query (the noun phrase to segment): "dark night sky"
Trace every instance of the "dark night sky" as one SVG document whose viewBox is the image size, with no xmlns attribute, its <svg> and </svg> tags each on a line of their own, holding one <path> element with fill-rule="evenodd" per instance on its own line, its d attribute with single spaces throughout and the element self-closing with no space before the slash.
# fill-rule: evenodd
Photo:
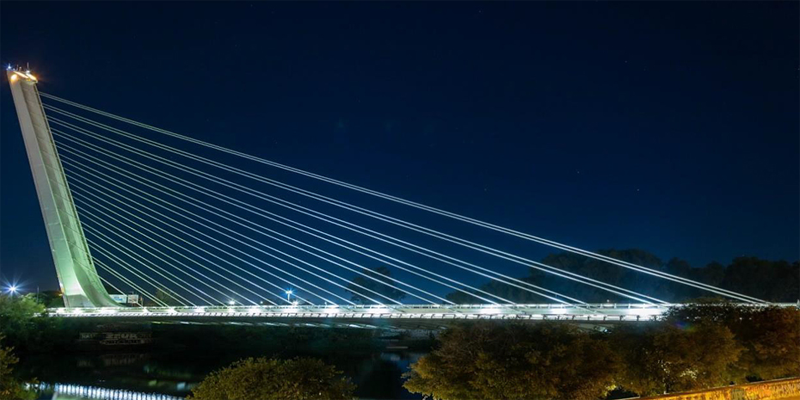
<svg viewBox="0 0 800 400">
<path fill-rule="evenodd" d="M 457 3 L 1 3 L 0 62 L 29 63 L 41 79 L 40 90 L 161 127 L 375 189 L 586 248 L 642 248 L 663 258 L 680 257 L 699 267 L 713 260 L 725 263 L 740 255 L 796 260 L 799 252 L 798 127 L 798 2 Z M 46 287 L 55 287 L 56 279 L 9 90 L 2 85 L 2 274 Z"/>
</svg>

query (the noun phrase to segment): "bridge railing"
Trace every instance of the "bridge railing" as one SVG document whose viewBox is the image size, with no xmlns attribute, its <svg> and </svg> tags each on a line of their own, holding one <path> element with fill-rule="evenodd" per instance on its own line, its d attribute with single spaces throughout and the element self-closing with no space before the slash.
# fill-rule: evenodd
<svg viewBox="0 0 800 400">
<path fill-rule="evenodd" d="M 213 317 L 324 318 L 356 318 L 423 319 L 556 319 L 603 320 L 611 319 L 640 321 L 657 318 L 667 310 L 669 306 L 645 304 L 602 304 L 567 305 L 563 304 L 524 304 L 506 305 L 484 304 L 460 305 L 302 305 L 276 306 L 222 306 L 188 307 L 114 307 L 92 308 L 60 308 L 48 310 L 50 315 L 65 317 L 154 317 L 162 318 Z"/>
<path fill-rule="evenodd" d="M 276 306 L 244 306 L 146 307 L 59 308 L 48 309 L 48 315 L 62 317 L 123 317 L 178 318 L 222 317 L 251 318 L 255 317 L 268 318 L 336 318 L 359 319 L 367 318 L 396 319 L 512 319 L 535 320 L 546 319 L 588 321 L 649 321 L 659 319 L 669 308 L 682 305 L 676 304 L 599 303 L 595 304 L 521 304 L 507 305 L 485 304 L 461 305 L 302 305 Z M 783 307 L 797 307 L 797 303 L 782 303 L 773 305 Z"/>
</svg>

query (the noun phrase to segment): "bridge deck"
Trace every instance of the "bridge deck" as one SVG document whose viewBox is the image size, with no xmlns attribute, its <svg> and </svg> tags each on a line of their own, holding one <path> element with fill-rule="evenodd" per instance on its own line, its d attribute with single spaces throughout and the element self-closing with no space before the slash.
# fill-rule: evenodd
<svg viewBox="0 0 800 400">
<path fill-rule="evenodd" d="M 660 318 L 670 307 L 681 306 L 677 304 L 633 304 L 601 303 L 576 305 L 562 304 L 478 305 L 364 305 L 353 306 L 333 305 L 259 306 L 160 307 L 115 307 L 93 308 L 60 308 L 48 310 L 50 315 L 74 318 L 108 317 L 117 318 L 199 319 L 262 318 L 342 319 L 352 320 L 367 319 L 445 320 L 450 319 L 501 319 L 599 321 L 650 321 Z M 795 303 L 773 304 L 784 307 L 798 307 Z"/>
</svg>

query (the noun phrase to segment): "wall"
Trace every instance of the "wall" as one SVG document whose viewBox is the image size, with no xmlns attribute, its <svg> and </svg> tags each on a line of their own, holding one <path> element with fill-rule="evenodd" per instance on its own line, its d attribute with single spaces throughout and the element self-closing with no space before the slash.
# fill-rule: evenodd
<svg viewBox="0 0 800 400">
<path fill-rule="evenodd" d="M 800 399 L 800 378 L 791 378 L 787 379 L 768 381 L 699 391 L 674 394 L 643 398 L 650 400 L 762 400 L 793 399 Z"/>
</svg>

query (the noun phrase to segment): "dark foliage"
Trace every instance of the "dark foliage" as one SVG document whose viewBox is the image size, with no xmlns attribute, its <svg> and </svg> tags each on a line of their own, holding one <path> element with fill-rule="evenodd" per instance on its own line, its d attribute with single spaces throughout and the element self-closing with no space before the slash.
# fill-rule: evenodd
<svg viewBox="0 0 800 400">
<path fill-rule="evenodd" d="M 192 392 L 190 399 L 227 400 L 301 400 L 308 399 L 347 400 L 351 399 L 355 387 L 348 378 L 340 376 L 341 372 L 317 359 L 309 358 L 297 358 L 289 360 L 258 358 L 259 359 L 248 358 L 234 363 L 228 367 L 210 374 Z"/>
<path fill-rule="evenodd" d="M 750 257 L 738 257 L 728 267 L 715 262 L 701 268 L 693 268 L 685 261 L 674 258 L 665 263 L 654 255 L 642 250 L 601 250 L 597 253 L 624 261 L 731 290 L 771 302 L 796 302 L 800 297 L 800 262 L 771 261 Z M 632 290 L 670 302 L 685 302 L 710 294 L 699 289 L 666 280 L 572 253 L 560 253 L 547 256 L 541 261 L 545 264 Z M 597 288 L 576 283 L 532 268 L 530 275 L 521 279 L 530 283 L 553 290 L 562 294 L 589 302 L 630 302 L 631 300 Z M 483 285 L 481 289 L 518 303 L 537 303 L 543 301 L 541 297 L 514 287 L 493 281 Z M 459 304 L 482 303 L 479 298 L 460 292 L 452 292 L 446 298 Z"/>
<path fill-rule="evenodd" d="M 450 329 L 442 336 L 440 347 L 414 364 L 404 386 L 410 391 L 439 399 L 538 399 L 559 400 L 596 399 L 605 395 L 613 386 L 613 377 L 619 364 L 607 341 L 603 340 L 600 335 L 578 330 L 575 326 L 562 323 L 542 323 L 538 324 L 482 322 L 459 325 Z"/>
<path fill-rule="evenodd" d="M 555 322 L 515 324 L 478 321 L 457 326 L 441 336 L 438 348 L 412 365 L 405 387 L 411 391 L 442 400 L 461 399 L 552 399 L 597 400 L 612 389 L 644 396 L 672 392 L 707 388 L 760 379 L 771 379 L 800 375 L 800 310 L 793 308 L 739 306 L 722 303 L 674 307 L 663 321 L 615 326 L 608 334 L 580 331 L 577 327 Z"/>
<path fill-rule="evenodd" d="M 725 326 L 711 323 L 698 323 L 690 329 L 686 329 L 666 323 L 645 325 L 621 325 L 615 329 L 609 339 L 615 353 L 622 357 L 622 366 L 616 380 L 617 385 L 643 396 L 721 386 L 731 383 L 731 374 L 743 348 L 735 339 L 733 335 Z"/>
<path fill-rule="evenodd" d="M 365 274 L 371 277 L 372 279 L 359 275 L 353 278 L 350 284 L 347 285 L 347 290 L 352 293 L 351 300 L 357 303 L 366 304 L 375 304 L 368 297 L 384 303 L 386 299 L 372 292 L 375 292 L 394 300 L 402 300 L 406 295 L 401 291 L 388 285 L 398 286 L 389 279 L 391 272 L 388 268 L 381 266 L 372 271 L 367 271 Z"/>
<path fill-rule="evenodd" d="M 687 329 L 691 329 L 698 324 L 713 323 L 726 327 L 734 336 L 743 349 L 741 356 L 735 364 L 731 375 L 737 382 L 743 382 L 746 378 L 751 380 L 760 379 L 765 380 L 800 375 L 800 311 L 795 308 L 786 308 L 736 305 L 723 303 L 713 303 L 711 304 L 694 304 L 672 309 L 665 318 L 667 323 Z"/>
</svg>

